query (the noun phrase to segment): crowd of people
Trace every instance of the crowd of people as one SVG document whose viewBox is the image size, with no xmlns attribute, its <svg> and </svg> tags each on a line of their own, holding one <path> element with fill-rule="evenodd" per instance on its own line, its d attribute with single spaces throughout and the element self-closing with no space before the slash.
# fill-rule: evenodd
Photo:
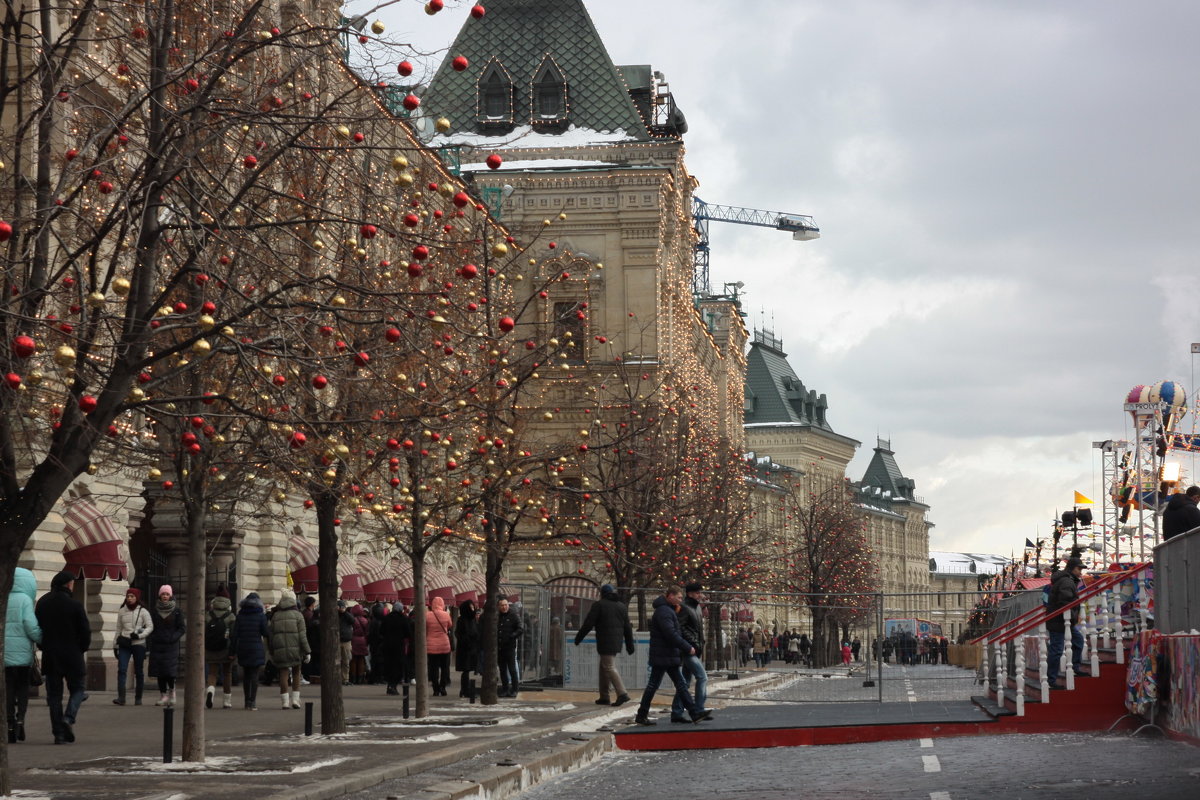
<svg viewBox="0 0 1200 800">
<path fill-rule="evenodd" d="M 278 685 L 280 709 L 300 709 L 302 686 L 320 678 L 321 620 L 316 598 L 283 592 L 269 609 L 257 592 L 248 593 L 235 610 L 227 588 L 220 586 L 206 608 L 202 633 L 205 669 L 205 707 L 233 708 L 233 684 L 240 681 L 243 709 L 257 711 L 259 686 Z M 75 742 L 74 726 L 83 702 L 87 700 L 85 658 L 94 634 L 85 608 L 74 595 L 76 575 L 65 571 L 54 576 L 49 592 L 38 599 L 36 578 L 29 569 L 17 568 L 9 598 L 5 629 L 6 712 L 9 743 L 24 742 L 30 687 L 43 685 L 55 744 Z M 139 588 L 129 587 L 117 612 L 113 651 L 117 667 L 116 706 L 143 705 L 146 677 L 157 680 L 158 706 L 175 706 L 186 622 L 171 585 L 163 584 L 151 605 L 146 603 Z M 422 619 L 402 603 L 364 605 L 338 600 L 338 679 L 343 684 L 386 684 L 386 694 L 396 695 L 415 679 L 415 627 Z M 459 697 L 474 699 L 483 662 L 481 611 L 472 599 L 461 602 L 453 619 L 441 597 L 434 597 L 424 613 L 428 674 L 432 694 L 446 697 L 452 663 L 459 676 Z M 501 697 L 516 697 L 520 686 L 518 646 L 525 630 L 521 612 L 505 598 L 498 602 L 497 643 Z"/>
</svg>

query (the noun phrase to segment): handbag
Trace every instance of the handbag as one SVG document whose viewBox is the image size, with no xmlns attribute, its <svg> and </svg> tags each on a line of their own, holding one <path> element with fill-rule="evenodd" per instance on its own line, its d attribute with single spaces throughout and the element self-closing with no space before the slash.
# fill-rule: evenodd
<svg viewBox="0 0 1200 800">
<path fill-rule="evenodd" d="M 44 681 L 37 656 L 35 651 L 32 662 L 29 668 L 29 685 L 32 687 L 38 687 L 42 685 Z"/>
<path fill-rule="evenodd" d="M 132 637 L 128 636 L 116 636 L 116 647 L 127 649 L 132 648 Z"/>
<path fill-rule="evenodd" d="M 448 626 L 447 625 L 446 630 L 448 638 L 451 651 L 456 651 L 456 638 L 452 627 Z"/>
</svg>

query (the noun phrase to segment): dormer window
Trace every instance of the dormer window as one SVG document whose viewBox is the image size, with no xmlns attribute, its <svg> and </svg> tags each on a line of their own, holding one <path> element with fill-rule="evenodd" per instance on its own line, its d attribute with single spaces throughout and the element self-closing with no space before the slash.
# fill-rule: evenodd
<svg viewBox="0 0 1200 800">
<path fill-rule="evenodd" d="M 478 88 L 479 93 L 477 118 L 481 123 L 491 126 L 510 126 L 514 123 L 513 94 L 513 86 L 510 76 L 499 62 L 493 61 L 484 71 L 481 76 Z"/>
<path fill-rule="evenodd" d="M 561 71 L 550 55 L 546 55 L 533 77 L 531 99 L 531 120 L 535 125 L 548 126 L 560 126 L 566 121 L 568 114 L 568 88 L 566 80 Z"/>
</svg>

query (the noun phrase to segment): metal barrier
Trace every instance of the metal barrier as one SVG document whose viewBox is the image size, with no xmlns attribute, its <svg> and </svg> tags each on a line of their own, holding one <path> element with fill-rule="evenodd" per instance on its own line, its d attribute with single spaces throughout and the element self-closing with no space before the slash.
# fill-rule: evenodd
<svg viewBox="0 0 1200 800">
<path fill-rule="evenodd" d="M 1154 550 L 1155 610 L 1155 627 L 1167 634 L 1200 630 L 1200 527 L 1157 545 Z"/>
</svg>

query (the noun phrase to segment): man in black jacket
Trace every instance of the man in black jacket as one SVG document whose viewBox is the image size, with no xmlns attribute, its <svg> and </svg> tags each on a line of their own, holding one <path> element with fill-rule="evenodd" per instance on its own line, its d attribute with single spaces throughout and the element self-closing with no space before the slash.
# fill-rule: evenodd
<svg viewBox="0 0 1200 800">
<path fill-rule="evenodd" d="M 1050 688 L 1062 688 L 1056 686 L 1059 675 L 1064 646 L 1066 623 L 1064 616 L 1065 612 L 1053 614 L 1073 602 L 1078 596 L 1077 586 L 1083 571 L 1083 563 L 1079 558 L 1073 557 L 1068 560 L 1065 569 L 1055 572 L 1052 577 L 1048 605 L 1048 609 L 1051 614 L 1045 622 L 1048 634 L 1047 657 L 1047 677 Z M 1076 626 L 1079 621 L 1079 606 L 1071 609 L 1072 663 L 1074 674 L 1080 674 L 1081 657 L 1084 641 L 1082 633 Z"/>
<path fill-rule="evenodd" d="M 706 708 L 707 692 L 707 674 L 702 660 L 705 641 L 703 617 L 701 611 L 701 604 L 704 599 L 703 588 L 700 583 L 688 583 L 685 588 L 686 594 L 679 612 L 681 634 L 694 650 L 694 655 L 681 655 L 681 669 L 685 684 L 689 689 L 693 677 L 696 682 L 694 694 L 695 707 L 706 717 L 711 716 L 711 711 Z M 676 723 L 688 723 L 692 721 L 685 715 L 686 709 L 683 695 L 677 692 L 672 705 L 671 722 Z"/>
<path fill-rule="evenodd" d="M 517 698 L 519 687 L 519 671 L 517 663 L 517 643 L 523 632 L 523 623 L 516 609 L 511 608 L 507 598 L 501 598 L 498 603 L 497 636 L 498 657 L 501 686 L 499 697 Z"/>
<path fill-rule="evenodd" d="M 596 648 L 600 657 L 599 674 L 599 699 L 595 702 L 599 705 L 609 705 L 609 685 L 617 695 L 611 705 L 619 707 L 630 700 L 615 664 L 615 657 L 620 651 L 623 639 L 627 653 L 632 655 L 635 650 L 632 627 L 629 619 L 627 607 L 619 599 L 616 589 L 608 583 L 601 587 L 601 599 L 592 605 L 575 639 L 577 647 L 594 628 L 596 632 Z"/>
<path fill-rule="evenodd" d="M 649 623 L 650 632 L 649 655 L 650 673 L 634 722 L 639 725 L 650 726 L 656 723 L 648 717 L 650 705 L 664 675 L 670 677 L 677 693 L 682 693 L 685 707 L 694 723 L 710 717 L 701 712 L 688 691 L 680 670 L 681 656 L 695 654 L 695 649 L 682 637 L 678 616 L 682 606 L 682 588 L 672 585 L 653 604 L 654 612 Z"/>
<path fill-rule="evenodd" d="M 55 744 L 75 742 L 73 727 L 81 705 L 87 698 L 85 691 L 86 672 L 84 655 L 90 647 L 91 635 L 90 624 L 82 604 L 73 597 L 75 574 L 64 571 L 57 574 L 52 580 L 50 592 L 39 599 L 34 610 L 43 634 L 41 647 L 46 696 Z M 63 683 L 65 679 L 69 694 L 65 711 L 63 707 Z"/>
<path fill-rule="evenodd" d="M 1164 541 L 1169 539 L 1176 535 L 1185 533 L 1200 526 L 1200 509 L 1197 504 L 1200 504 L 1200 486 L 1191 486 L 1185 492 L 1172 495 L 1163 514 L 1163 537 Z"/>
</svg>

